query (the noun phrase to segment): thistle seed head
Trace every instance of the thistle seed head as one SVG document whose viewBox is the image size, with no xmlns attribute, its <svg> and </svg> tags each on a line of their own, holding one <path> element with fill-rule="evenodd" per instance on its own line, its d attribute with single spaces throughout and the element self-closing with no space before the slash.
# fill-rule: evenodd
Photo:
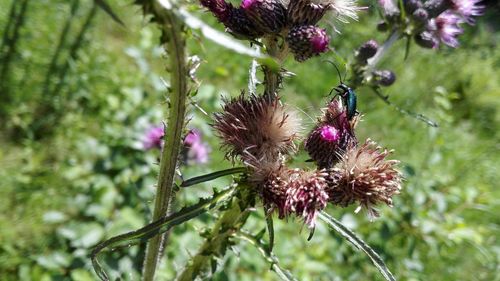
<svg viewBox="0 0 500 281">
<path fill-rule="evenodd" d="M 327 174 L 321 171 L 313 171 L 309 172 L 298 170 L 294 170 L 289 177 L 288 188 L 286 192 L 286 196 L 285 209 L 288 214 L 294 214 L 299 217 L 303 218 L 306 225 L 310 228 L 314 228 L 317 212 L 325 208 L 329 198 L 326 191 L 327 183 L 325 178 Z"/>
<path fill-rule="evenodd" d="M 244 161 L 255 162 L 255 158 L 260 162 L 275 162 L 279 159 L 281 155 L 291 153 L 295 148 L 294 141 L 298 138 L 298 134 L 300 129 L 300 120 L 294 111 L 292 111 L 285 106 L 277 99 L 271 99 L 265 96 L 260 96 L 252 95 L 246 96 L 242 93 L 239 97 L 230 100 L 226 100 L 221 113 L 215 114 L 215 122 L 213 126 L 222 140 L 223 146 L 229 151 L 225 155 L 233 160 L 238 157 Z"/>
<path fill-rule="evenodd" d="M 395 168 L 399 161 L 385 159 L 391 152 L 379 147 L 374 141 L 368 140 L 360 147 L 351 147 L 338 164 L 333 169 L 329 170 L 329 176 L 327 176 L 329 200 L 335 204 L 344 207 L 356 202 L 367 210 L 370 217 L 376 217 L 379 215 L 374 206 L 384 203 L 392 208 L 392 197 L 400 192 L 401 188 L 402 176 Z"/>
</svg>

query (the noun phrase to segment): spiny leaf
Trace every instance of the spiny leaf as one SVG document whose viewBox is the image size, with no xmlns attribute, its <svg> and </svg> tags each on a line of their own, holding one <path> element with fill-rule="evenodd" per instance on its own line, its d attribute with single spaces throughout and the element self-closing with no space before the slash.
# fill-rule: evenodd
<svg viewBox="0 0 500 281">
<path fill-rule="evenodd" d="M 232 187 L 215 194 L 211 198 L 205 199 L 201 199 L 197 204 L 187 207 L 182 208 L 181 210 L 169 216 L 163 217 L 137 230 L 133 231 L 113 237 L 95 246 L 90 255 L 95 272 L 101 280 L 109 280 L 109 278 L 97 259 L 99 253 L 106 249 L 114 249 L 132 246 L 148 240 L 149 239 L 157 235 L 164 233 L 174 226 L 185 222 L 209 210 L 217 207 L 231 199 L 236 192 L 236 188 Z"/>
<path fill-rule="evenodd" d="M 105 12 L 116 22 L 123 26 L 126 26 L 112 9 L 110 5 L 104 0 L 94 0 L 95 4 L 98 6 Z"/>
<path fill-rule="evenodd" d="M 323 211 L 319 212 L 319 218 L 326 222 L 329 226 L 345 238 L 352 244 L 357 248 L 363 251 L 371 260 L 375 266 L 381 273 L 386 280 L 391 281 L 396 281 L 396 280 L 379 255 L 367 244 L 354 233 L 340 222 Z"/>
<path fill-rule="evenodd" d="M 232 168 L 215 172 L 208 174 L 196 177 L 183 181 L 180 186 L 183 187 L 187 187 L 200 183 L 213 180 L 217 178 L 233 174 L 244 173 L 248 170 L 244 167 L 235 167 L 237 168 Z"/>
</svg>

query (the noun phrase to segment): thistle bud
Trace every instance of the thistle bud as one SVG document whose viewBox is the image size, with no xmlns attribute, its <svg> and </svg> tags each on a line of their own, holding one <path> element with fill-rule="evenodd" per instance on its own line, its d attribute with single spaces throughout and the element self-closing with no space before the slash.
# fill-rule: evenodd
<svg viewBox="0 0 500 281">
<path fill-rule="evenodd" d="M 244 10 L 248 16 L 256 26 L 260 30 L 264 33 L 279 33 L 285 25 L 286 17 L 286 9 L 279 1 L 275 0 L 243 0 L 240 8 Z"/>
<path fill-rule="evenodd" d="M 446 10 L 450 8 L 451 8 L 451 1 L 449 0 L 429 0 L 424 3 L 424 7 L 427 11 L 430 18 L 433 18 L 437 16 Z"/>
<path fill-rule="evenodd" d="M 427 21 L 428 17 L 428 13 L 425 9 L 421 8 L 417 9 L 412 13 L 412 18 L 416 21 L 420 23 L 424 23 Z"/>
<path fill-rule="evenodd" d="M 383 32 L 387 31 L 389 29 L 389 25 L 388 23 L 384 21 L 380 21 L 377 25 L 376 27 L 378 31 Z"/>
<path fill-rule="evenodd" d="M 212 12 L 213 15 L 226 27 L 226 31 L 234 36 L 239 39 L 254 39 L 259 37 L 264 34 L 251 20 L 245 12 L 244 10 L 234 8 L 232 4 L 228 3 L 224 0 L 201 0 L 201 4 Z"/>
<path fill-rule="evenodd" d="M 401 187 L 402 176 L 395 168 L 399 161 L 385 159 L 390 153 L 390 151 L 383 149 L 371 140 L 367 140 L 364 145 L 358 148 L 352 146 L 338 165 L 329 171 L 329 176 L 326 178 L 329 186 L 327 190 L 329 196 L 329 200 L 333 203 L 345 207 L 356 202 L 362 207 L 366 208 L 370 217 L 376 217 L 379 215 L 374 206 L 380 203 L 385 203 L 392 208 L 392 198 L 395 194 L 399 194 Z"/>
<path fill-rule="evenodd" d="M 288 10 L 288 24 L 292 26 L 299 25 L 315 25 L 324 15 L 328 9 L 320 4 L 316 4 L 309 0 L 291 0 L 287 10 Z"/>
<path fill-rule="evenodd" d="M 349 121 L 347 117 L 347 113 L 338 100 L 333 100 L 328 106 L 321 121 L 310 133 L 304 144 L 305 148 L 312 160 L 316 162 L 319 168 L 330 168 L 338 162 L 349 146 L 355 145 L 357 142 L 353 129 L 355 122 Z"/>
<path fill-rule="evenodd" d="M 395 82 L 396 78 L 395 73 L 389 70 L 376 70 L 373 72 L 374 82 L 377 85 L 385 86 L 389 86 L 393 84 Z"/>
<path fill-rule="evenodd" d="M 328 46 L 329 42 L 329 36 L 327 35 L 325 30 L 315 26 L 309 25 L 304 25 L 300 26 L 297 26 L 291 29 L 288 34 L 286 40 L 296 60 L 300 62 L 304 61 L 312 57 L 320 54 L 329 50 Z"/>
<path fill-rule="evenodd" d="M 416 43 L 420 46 L 424 48 L 436 48 L 439 44 L 439 40 L 432 32 L 428 31 L 424 31 L 424 32 L 415 35 L 414 39 Z"/>
<path fill-rule="evenodd" d="M 403 1 L 404 5 L 405 11 L 410 14 L 411 14 L 416 10 L 423 7 L 423 3 L 419 0 L 405 0 Z"/>
<path fill-rule="evenodd" d="M 356 52 L 355 55 L 356 58 L 359 62 L 366 63 L 369 58 L 373 57 L 376 53 L 378 49 L 378 43 L 374 40 L 369 40 L 359 47 Z"/>
</svg>

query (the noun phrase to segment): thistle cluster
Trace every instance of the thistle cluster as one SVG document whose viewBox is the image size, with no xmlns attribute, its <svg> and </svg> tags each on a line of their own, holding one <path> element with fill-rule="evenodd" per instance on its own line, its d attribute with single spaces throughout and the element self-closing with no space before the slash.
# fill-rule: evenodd
<svg viewBox="0 0 500 281">
<path fill-rule="evenodd" d="M 226 31 L 238 39 L 255 40 L 259 38 L 274 37 L 284 38 L 282 49 L 290 50 L 297 61 L 304 61 L 329 50 L 330 38 L 325 30 L 316 25 L 326 14 L 331 14 L 343 22 L 348 18 L 357 19 L 356 12 L 360 9 L 353 0 L 322 0 L 318 1 L 306 0 L 242 0 L 240 6 L 236 7 L 224 0 L 200 0 L 201 4 L 209 10 L 226 27 Z"/>
<path fill-rule="evenodd" d="M 482 0 L 430 0 L 423 2 L 420 0 L 407 0 L 403 1 L 403 7 L 399 7 L 391 0 L 379 0 L 385 20 L 378 25 L 379 30 L 385 31 L 397 27 L 404 31 L 408 36 L 412 36 L 417 44 L 425 48 L 438 48 L 441 43 L 455 48 L 459 46 L 458 35 L 462 34 L 463 30 L 459 25 L 466 23 L 473 26 L 475 22 L 474 18 L 483 14 L 485 7 L 479 4 Z M 404 9 L 404 13 L 409 16 L 403 18 L 400 8 Z"/>
<path fill-rule="evenodd" d="M 397 161 L 386 159 L 389 152 L 378 147 L 374 142 L 369 140 L 363 145 L 359 146 L 354 130 L 359 120 L 359 115 L 348 119 L 347 110 L 341 99 L 332 99 L 322 111 L 317 123 L 310 133 L 305 137 L 304 146 L 315 166 L 305 169 L 299 169 L 287 166 L 287 162 L 297 151 L 296 141 L 303 139 L 300 135 L 301 121 L 296 113 L 280 101 L 279 97 L 272 99 L 267 96 L 247 95 L 243 93 L 239 96 L 225 101 L 222 112 L 215 114 L 214 128 L 221 139 L 228 159 L 235 161 L 242 161 L 250 170 L 249 181 L 254 187 L 268 212 L 276 212 L 279 218 L 283 219 L 293 216 L 301 218 L 308 227 L 313 228 L 318 211 L 324 209 L 328 203 L 344 207 L 354 203 L 367 209 L 370 216 L 378 216 L 378 212 L 373 207 L 380 202 L 392 206 L 391 197 L 400 191 L 401 175 L 395 168 Z"/>
</svg>

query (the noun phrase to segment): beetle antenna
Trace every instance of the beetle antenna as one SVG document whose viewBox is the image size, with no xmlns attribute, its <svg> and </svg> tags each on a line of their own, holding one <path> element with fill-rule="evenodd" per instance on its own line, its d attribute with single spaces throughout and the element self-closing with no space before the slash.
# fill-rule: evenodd
<svg viewBox="0 0 500 281">
<path fill-rule="evenodd" d="M 324 61 L 329 63 L 333 65 L 335 68 L 338 74 L 339 78 L 341 84 L 343 84 L 343 81 L 345 80 L 343 80 L 339 70 L 336 64 L 333 62 L 329 60 L 324 60 Z M 345 79 L 345 76 L 344 77 Z"/>
</svg>

